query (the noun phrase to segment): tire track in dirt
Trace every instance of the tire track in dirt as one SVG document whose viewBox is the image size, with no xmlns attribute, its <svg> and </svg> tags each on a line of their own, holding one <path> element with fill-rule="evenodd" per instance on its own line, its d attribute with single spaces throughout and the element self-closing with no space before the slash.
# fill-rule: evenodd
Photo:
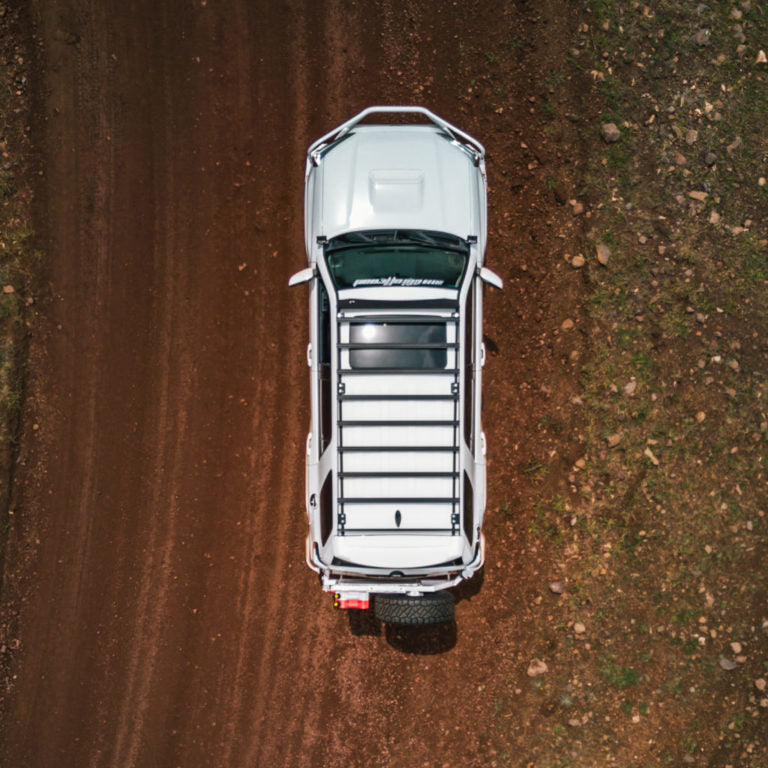
<svg viewBox="0 0 768 768">
<path fill-rule="evenodd" d="M 280 385 L 265 402 L 269 423 L 264 425 L 253 424 L 254 435 L 268 430 L 271 462 L 264 472 L 251 477 L 269 480 L 252 488 L 251 497 L 262 500 L 256 518 L 265 527 L 275 513 L 287 519 L 276 532 L 272 552 L 265 555 L 271 564 L 265 580 L 266 591 L 252 593 L 251 600 L 261 601 L 261 624 L 266 627 L 280 626 L 283 612 L 298 610 L 300 603 L 295 600 L 295 590 L 290 588 L 296 582 L 307 583 L 296 571 L 296 558 L 302 538 L 301 511 L 303 496 L 292 475 L 284 470 L 284 462 L 292 463 L 292 457 L 286 454 L 288 447 L 299 448 L 301 441 L 299 401 Z M 249 703 L 243 729 L 242 750 L 247 764 L 259 765 L 264 747 L 274 742 L 265 734 L 280 734 L 282 757 L 289 740 L 285 731 L 292 720 L 277 718 L 274 705 L 276 680 L 280 681 L 287 665 L 294 669 L 297 659 L 295 651 L 286 657 L 283 645 L 297 629 L 290 621 L 284 631 L 273 637 L 265 636 L 258 658 L 252 659 L 256 669 L 253 690 L 259 692 Z M 293 18 L 292 34 L 279 52 L 280 67 L 284 73 L 286 89 L 286 107 L 278 118 L 280 129 L 289 139 L 283 165 L 296 173 L 303 165 L 296 151 L 296 133 L 304 128 L 306 105 L 304 90 L 297 86 L 297 73 L 304 63 L 308 18 L 290 6 L 285 10 L 286 16 Z M 282 317 L 305 316 L 301 306 L 306 302 L 305 291 L 285 291 L 286 279 L 281 285 L 275 286 L 263 298 L 269 312 Z M 292 212 L 280 216 L 286 227 L 276 245 L 278 254 L 288 265 L 297 263 L 291 254 L 296 248 L 296 213 L 297 195 L 283 194 L 280 207 Z M 285 356 L 281 369 L 284 383 L 296 392 L 296 385 L 307 379 L 306 366 L 300 364 L 303 358 L 296 355 L 282 324 L 275 343 Z M 243 637 L 254 637 L 256 626 L 243 627 Z M 287 237 L 287 224 L 292 221 L 292 237 Z M 270 177 L 272 172 L 268 163 L 266 177 Z"/>
<path fill-rule="evenodd" d="M 133 644 L 126 668 L 125 691 L 121 697 L 112 761 L 114 765 L 137 765 L 142 733 L 150 699 L 150 687 L 155 670 L 160 634 L 167 604 L 171 555 L 175 544 L 178 491 L 183 442 L 185 438 L 187 400 L 193 385 L 188 354 L 174 350 L 174 342 L 179 336 L 174 310 L 178 293 L 183 293 L 187 277 L 176 258 L 178 246 L 167 210 L 168 204 L 165 200 L 152 237 L 166 264 L 161 315 L 159 319 L 159 372 L 157 411 L 151 420 L 155 433 L 154 454 L 156 465 L 168 479 L 168 487 L 160 483 L 154 484 L 149 501 L 150 509 L 164 509 L 164 515 L 152 515 L 146 550 L 150 554 L 143 564 L 135 612 L 137 618 L 133 635 Z M 157 172 L 162 180 L 161 186 L 168 201 L 176 199 L 174 176 L 167 160 Z M 170 74 L 164 68 L 160 78 L 163 104 L 172 104 Z M 171 146 L 173 142 L 173 123 L 165 120 L 164 146 Z"/>
<path fill-rule="evenodd" d="M 83 463 L 79 483 L 66 478 L 75 513 L 67 525 L 68 541 L 61 540 L 54 543 L 53 563 L 68 563 L 73 573 L 59 592 L 42 629 L 43 644 L 56 649 L 57 663 L 51 672 L 58 684 L 47 694 L 41 694 L 43 674 L 32 676 L 34 691 L 32 699 L 36 706 L 45 695 L 50 711 L 66 711 L 70 704 L 65 690 L 79 681 L 77 671 L 81 664 L 77 646 L 58 642 L 59 638 L 74 635 L 82 621 L 88 598 L 86 564 L 94 546 L 95 464 L 97 460 L 99 395 L 105 377 L 97 362 L 104 349 L 97 329 L 105 320 L 104 308 L 89 301 L 92 294 L 108 295 L 111 285 L 109 251 L 111 234 L 110 217 L 112 202 L 111 148 L 105 144 L 97 156 L 67 163 L 77 189 L 71 226 L 66 226 L 63 238 L 75 254 L 76 266 L 70 279 L 62 284 L 63 294 L 57 297 L 66 305 L 63 314 L 66 354 L 81 356 L 83 387 L 73 371 L 65 371 L 64 386 L 77 394 L 68 404 L 57 403 L 58 407 L 71 408 L 70 415 L 64 426 L 69 440 L 81 443 Z M 109 136 L 112 116 L 106 104 L 100 99 L 102 92 L 98 81 L 80 76 L 71 97 L 77 107 L 97 102 L 102 108 L 91 111 L 77 130 L 80 136 Z M 95 41 L 92 46 L 84 46 L 77 63 L 79 73 L 90 72 L 105 66 L 102 41 Z M 33 746 L 34 753 L 46 754 L 45 743 Z M 53 452 L 53 456 L 71 465 L 70 457 Z M 94 256 L 90 263 L 85 254 Z"/>
<path fill-rule="evenodd" d="M 279 499 L 290 499 L 290 509 L 297 524 L 285 529 L 288 539 L 280 544 L 281 561 L 275 573 L 281 573 L 288 566 L 295 574 L 283 585 L 281 599 L 274 607 L 273 622 L 280 623 L 278 610 L 301 611 L 305 622 L 299 631 L 282 633 L 273 645 L 270 654 L 262 656 L 262 670 L 269 669 L 271 673 L 255 707 L 255 721 L 262 726 L 252 733 L 246 754 L 246 763 L 250 765 L 297 764 L 303 762 L 323 733 L 320 723 L 323 717 L 323 687 L 315 684 L 323 678 L 323 669 L 332 651 L 333 639 L 326 597 L 319 592 L 314 578 L 295 577 L 296 555 L 305 535 L 302 488 L 290 488 L 290 479 L 284 474 L 274 482 L 280 487 Z M 359 38 L 346 38 L 342 31 L 348 28 L 362 29 L 354 9 L 333 1 L 327 4 L 320 15 L 306 3 L 291 10 L 297 23 L 288 52 L 288 91 L 294 99 L 293 108 L 286 111 L 290 141 L 289 166 L 297 170 L 304 166 L 304 150 L 308 143 L 307 118 L 315 91 L 311 80 L 307 46 L 309 29 L 318 30 L 324 51 L 326 75 L 322 97 L 324 105 L 331 105 L 338 115 L 330 118 L 334 125 L 346 118 L 349 108 L 341 97 L 348 71 L 365 61 Z M 293 678 L 291 672 L 307 681 L 300 697 L 274 695 L 284 683 L 286 672 Z M 300 354 L 293 353 L 289 378 L 296 388 L 306 385 L 308 375 Z M 291 241 L 302 243 L 302 219 L 294 214 Z M 306 290 L 292 290 L 293 305 L 306 303 Z M 288 424 L 297 424 L 296 399 L 292 399 L 291 414 L 286 414 Z M 288 462 L 301 462 L 303 451 L 297 450 L 295 456 L 285 456 Z M 294 197 L 293 212 L 303 211 L 301 200 Z M 266 738 L 267 733 L 277 728 L 278 739 Z M 285 667 L 286 659 L 291 659 L 289 671 Z"/>
<path fill-rule="evenodd" d="M 264 520 L 266 515 L 257 507 L 252 518 L 246 527 L 248 544 L 241 549 L 241 557 L 244 567 L 239 578 L 236 594 L 236 613 L 240 617 L 237 634 L 239 638 L 235 654 L 231 683 L 221 747 L 221 764 L 230 765 L 233 761 L 233 752 L 236 748 L 244 722 L 243 701 L 250 684 L 250 664 L 251 648 L 257 624 L 259 595 L 258 562 L 262 548 L 259 544 L 261 527 L 255 520 Z M 236 61 L 241 77 L 238 82 L 238 105 L 242 114 L 252 114 L 253 110 L 249 80 L 243 75 L 252 72 L 253 62 L 250 54 L 251 46 L 238 39 L 236 46 Z M 259 480 L 266 474 L 267 458 L 264 451 L 256 449 L 251 443 L 248 453 L 248 473 L 252 480 L 248 485 L 249 498 L 259 499 Z M 256 326 L 264 328 L 267 318 L 267 285 L 262 283 L 258 292 Z M 265 377 L 256 375 L 253 394 L 253 403 L 264 403 L 267 396 Z M 257 444 L 261 426 L 261 412 L 257 410 L 251 420 L 251 442 Z M 248 20 L 243 7 L 239 6 L 236 12 L 238 26 L 247 28 Z M 254 371 L 263 370 L 263 357 L 259 345 L 255 351 Z M 263 103 L 263 91 L 260 80 L 256 85 L 255 104 Z M 265 201 L 259 199 L 255 202 L 258 209 Z"/>
</svg>

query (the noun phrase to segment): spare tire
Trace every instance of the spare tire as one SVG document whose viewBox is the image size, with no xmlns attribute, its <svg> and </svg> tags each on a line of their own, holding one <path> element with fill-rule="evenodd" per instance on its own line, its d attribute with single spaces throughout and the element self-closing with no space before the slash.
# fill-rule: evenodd
<svg viewBox="0 0 768 768">
<path fill-rule="evenodd" d="M 419 626 L 432 625 L 450 622 L 454 619 L 454 597 L 450 592 L 440 591 L 416 596 L 404 594 L 379 594 L 374 596 L 374 607 L 376 618 L 381 621 L 389 624 L 405 626 Z"/>
</svg>

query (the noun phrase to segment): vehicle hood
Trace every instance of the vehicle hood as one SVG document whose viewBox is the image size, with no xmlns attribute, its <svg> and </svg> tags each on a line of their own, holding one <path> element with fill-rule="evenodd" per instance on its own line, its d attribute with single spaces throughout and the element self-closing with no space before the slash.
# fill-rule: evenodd
<svg viewBox="0 0 768 768">
<path fill-rule="evenodd" d="M 314 179 L 316 200 L 314 233 L 329 238 L 354 230 L 415 229 L 443 232 L 465 238 L 479 233 L 479 203 L 484 199 L 482 173 L 468 153 L 439 130 L 429 126 L 360 126 L 324 153 Z"/>
</svg>

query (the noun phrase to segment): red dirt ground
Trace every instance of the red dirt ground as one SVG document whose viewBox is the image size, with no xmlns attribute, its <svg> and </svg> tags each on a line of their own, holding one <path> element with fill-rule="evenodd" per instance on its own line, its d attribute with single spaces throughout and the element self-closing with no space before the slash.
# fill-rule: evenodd
<svg viewBox="0 0 768 768">
<path fill-rule="evenodd" d="M 335 611 L 304 562 L 303 447 L 308 419 L 305 291 L 286 288 L 289 275 L 303 265 L 303 161 L 309 142 L 371 103 L 423 103 L 484 141 L 489 150 L 491 221 L 489 264 L 507 280 L 506 293 L 488 297 L 489 360 L 485 400 L 489 455 L 489 509 L 516 497 L 520 474 L 515 446 L 535 441 L 543 394 L 535 383 L 544 369 L 564 403 L 572 383 L 564 349 L 537 342 L 539 328 L 555 329 L 577 303 L 580 274 L 562 272 L 557 236 L 565 213 L 547 193 L 544 175 L 567 160 L 543 146 L 531 112 L 541 99 L 541 78 L 565 56 L 573 21 L 560 4 L 508 3 L 327 2 L 75 2 L 37 0 L 30 14 L 38 50 L 32 135 L 39 155 L 36 226 L 46 267 L 32 320 L 29 382 L 15 500 L 17 520 L 6 557 L 4 598 L 21 644 L 12 659 L 13 687 L 4 705 L 3 766 L 486 766 L 494 760 L 492 679 L 511 663 L 504 655 L 509 639 L 536 632 L 525 602 L 536 564 L 516 549 L 509 522 L 489 514 L 489 559 L 483 584 L 469 584 L 457 606 L 457 626 L 427 633 L 377 632 Z M 508 731 L 523 741 L 527 722 L 513 712 Z M 500 64 L 488 52 L 507 42 L 512 54 Z"/>
</svg>

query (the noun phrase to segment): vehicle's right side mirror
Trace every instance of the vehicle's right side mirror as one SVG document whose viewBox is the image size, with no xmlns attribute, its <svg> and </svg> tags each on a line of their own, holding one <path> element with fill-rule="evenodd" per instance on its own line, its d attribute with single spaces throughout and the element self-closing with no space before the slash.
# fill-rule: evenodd
<svg viewBox="0 0 768 768">
<path fill-rule="evenodd" d="M 490 269 L 482 266 L 479 271 L 479 275 L 482 281 L 500 290 L 503 289 L 503 279 Z"/>
<path fill-rule="evenodd" d="M 290 287 L 308 282 L 314 278 L 316 272 L 314 267 L 307 267 L 294 274 L 289 280 L 288 286 Z"/>
</svg>

